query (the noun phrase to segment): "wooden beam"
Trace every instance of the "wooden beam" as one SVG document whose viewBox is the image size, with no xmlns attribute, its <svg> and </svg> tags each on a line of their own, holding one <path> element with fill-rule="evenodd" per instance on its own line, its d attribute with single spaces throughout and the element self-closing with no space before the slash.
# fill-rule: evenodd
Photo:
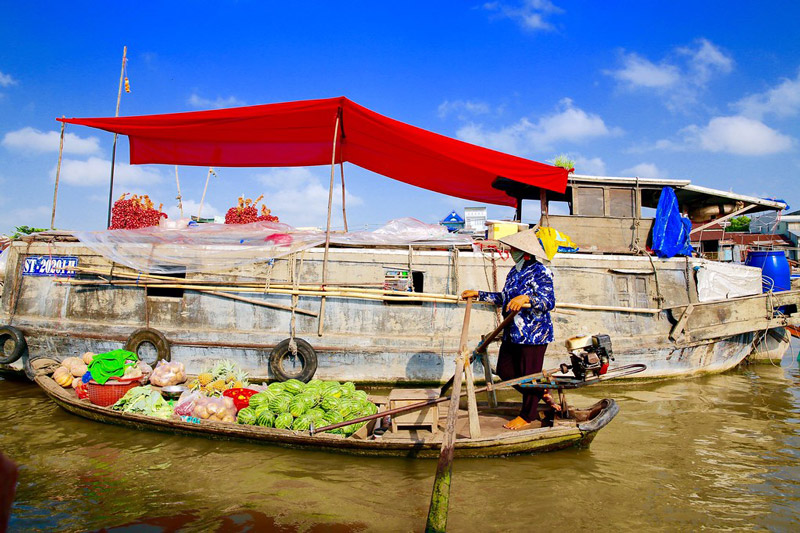
<svg viewBox="0 0 800 533">
<path fill-rule="evenodd" d="M 669 340 L 675 341 L 682 335 L 686 327 L 687 322 L 690 316 L 694 310 L 694 304 L 689 304 L 684 311 L 681 316 L 671 330 L 669 334 Z"/>
<path fill-rule="evenodd" d="M 724 221 L 741 214 L 757 206 L 754 204 L 750 204 L 750 205 L 719 218 L 711 221 L 697 228 L 691 230 L 690 235 L 694 234 L 716 224 L 718 224 Z"/>
</svg>

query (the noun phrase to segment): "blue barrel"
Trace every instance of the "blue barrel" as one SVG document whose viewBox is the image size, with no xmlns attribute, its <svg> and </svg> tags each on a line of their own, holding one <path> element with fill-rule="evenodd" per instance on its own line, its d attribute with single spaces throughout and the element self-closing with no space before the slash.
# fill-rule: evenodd
<svg viewBox="0 0 800 533">
<path fill-rule="evenodd" d="M 757 267 L 762 269 L 762 280 L 763 292 L 767 292 L 771 290 L 774 292 L 790 290 L 791 286 L 790 268 L 786 257 L 784 251 L 749 251 L 746 260 L 745 264 L 751 266 Z"/>
</svg>

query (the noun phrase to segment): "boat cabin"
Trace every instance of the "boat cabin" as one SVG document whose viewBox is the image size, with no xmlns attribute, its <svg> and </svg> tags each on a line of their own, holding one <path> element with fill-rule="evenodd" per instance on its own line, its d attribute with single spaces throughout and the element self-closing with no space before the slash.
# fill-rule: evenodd
<svg viewBox="0 0 800 533">
<path fill-rule="evenodd" d="M 650 246 L 652 229 L 661 192 L 666 187 L 672 187 L 676 194 L 681 212 L 694 223 L 717 223 L 742 214 L 766 211 L 779 211 L 787 208 L 784 202 L 752 197 L 693 185 L 687 180 L 653 179 L 630 177 L 605 177 L 571 174 L 564 194 L 524 185 L 504 178 L 495 179 L 495 187 L 518 199 L 517 220 L 521 219 L 521 200 L 540 200 L 541 210 L 540 225 L 552 227 L 570 236 L 579 246 L 581 252 L 623 254 L 636 252 Z M 700 231 L 706 224 L 701 224 L 691 232 Z"/>
</svg>

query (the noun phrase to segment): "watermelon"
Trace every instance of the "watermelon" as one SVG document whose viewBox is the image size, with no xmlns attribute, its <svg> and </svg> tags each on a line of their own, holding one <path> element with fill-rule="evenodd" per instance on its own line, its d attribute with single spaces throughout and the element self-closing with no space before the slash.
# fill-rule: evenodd
<svg viewBox="0 0 800 533">
<path fill-rule="evenodd" d="M 332 388 L 338 388 L 340 385 L 340 383 L 336 381 L 324 381 L 322 384 L 321 388 L 324 392 Z"/>
<path fill-rule="evenodd" d="M 316 417 L 322 417 L 325 415 L 325 411 L 319 407 L 315 407 L 306 412 L 309 416 Z"/>
<path fill-rule="evenodd" d="M 269 427 L 273 427 L 276 418 L 274 413 L 268 409 L 262 409 L 258 414 L 256 422 L 258 426 Z"/>
<path fill-rule="evenodd" d="M 344 418 L 338 412 L 334 411 L 330 411 L 324 414 L 324 419 L 328 425 L 332 425 L 340 423 L 344 421 Z"/>
<path fill-rule="evenodd" d="M 324 382 L 318 379 L 313 379 L 306 383 L 305 385 L 305 389 L 303 390 L 321 390 L 324 384 Z"/>
<path fill-rule="evenodd" d="M 284 393 L 280 393 L 274 398 L 270 401 L 268 405 L 270 410 L 278 414 L 286 412 L 289 408 L 289 404 L 291 403 L 293 398 L 290 394 Z"/>
<path fill-rule="evenodd" d="M 305 431 L 309 430 L 312 420 L 310 416 L 306 415 L 301 416 L 296 418 L 292 425 L 292 429 L 296 431 Z"/>
<path fill-rule="evenodd" d="M 312 393 L 304 392 L 294 397 L 296 398 L 300 398 L 306 406 L 306 411 L 316 406 L 318 402 L 318 397 Z"/>
<path fill-rule="evenodd" d="M 347 382 L 342 385 L 342 387 L 348 391 L 350 391 L 346 394 L 349 396 L 353 394 L 356 390 L 355 384 L 352 382 Z"/>
<path fill-rule="evenodd" d="M 368 400 L 368 395 L 366 391 L 360 390 L 356 390 L 352 395 L 353 399 L 364 400 L 364 401 Z"/>
<path fill-rule="evenodd" d="M 274 393 L 260 392 L 250 397 L 249 403 L 249 407 L 256 409 L 263 405 L 267 405 L 274 395 Z"/>
<path fill-rule="evenodd" d="M 341 428 L 342 431 L 345 436 L 349 436 L 356 432 L 357 431 L 367 423 L 365 422 L 360 422 L 360 423 L 348 425 Z"/>
<path fill-rule="evenodd" d="M 291 401 L 288 406 L 288 410 L 294 417 L 298 417 L 304 414 L 308 409 L 307 400 L 302 396 L 295 396 Z"/>
<path fill-rule="evenodd" d="M 328 396 L 323 398 L 320 406 L 326 411 L 337 410 L 341 402 L 341 400 L 337 398 L 332 396 Z"/>
<path fill-rule="evenodd" d="M 284 382 L 284 390 L 294 395 L 298 394 L 304 390 L 305 386 L 303 382 L 296 379 L 291 379 Z"/>
<path fill-rule="evenodd" d="M 274 421 L 274 427 L 282 429 L 290 429 L 293 423 L 294 418 L 290 413 L 286 412 L 277 416 Z"/>
<path fill-rule="evenodd" d="M 251 407 L 247 407 L 239 411 L 237 415 L 237 423 L 241 424 L 245 424 L 252 425 L 256 423 L 256 418 L 257 418 L 255 410 Z"/>
<path fill-rule="evenodd" d="M 282 382 L 274 382 L 268 385 L 268 390 L 278 393 L 283 392 L 285 389 L 285 384 Z"/>
</svg>

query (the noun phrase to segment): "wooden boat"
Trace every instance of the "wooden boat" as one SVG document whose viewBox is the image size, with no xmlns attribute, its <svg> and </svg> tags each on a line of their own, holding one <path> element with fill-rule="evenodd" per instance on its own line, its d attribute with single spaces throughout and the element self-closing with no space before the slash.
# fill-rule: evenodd
<svg viewBox="0 0 800 533">
<path fill-rule="evenodd" d="M 309 434 L 280 429 L 204 421 L 197 423 L 187 422 L 176 416 L 168 420 L 137 414 L 125 413 L 92 404 L 87 400 L 80 400 L 72 389 L 63 389 L 49 376 L 39 375 L 34 380 L 52 400 L 71 413 L 91 420 L 139 429 L 227 440 L 236 440 L 301 449 L 317 450 L 368 456 L 397 456 L 419 458 L 435 458 L 439 456 L 443 431 L 399 430 L 395 433 L 387 432 L 381 436 L 356 434 L 348 438 L 326 433 Z M 535 453 L 558 450 L 576 446 L 588 446 L 599 430 L 606 426 L 618 413 L 619 407 L 613 399 L 604 399 L 585 409 L 569 409 L 569 419 L 555 419 L 553 426 L 515 431 L 506 430 L 501 426 L 518 414 L 519 404 L 501 403 L 496 409 L 482 408 L 480 418 L 482 437 L 474 439 L 469 437 L 467 411 L 460 411 L 456 430 L 455 457 L 488 457 Z M 440 417 L 439 424 L 442 428 L 446 419 Z"/>
</svg>

